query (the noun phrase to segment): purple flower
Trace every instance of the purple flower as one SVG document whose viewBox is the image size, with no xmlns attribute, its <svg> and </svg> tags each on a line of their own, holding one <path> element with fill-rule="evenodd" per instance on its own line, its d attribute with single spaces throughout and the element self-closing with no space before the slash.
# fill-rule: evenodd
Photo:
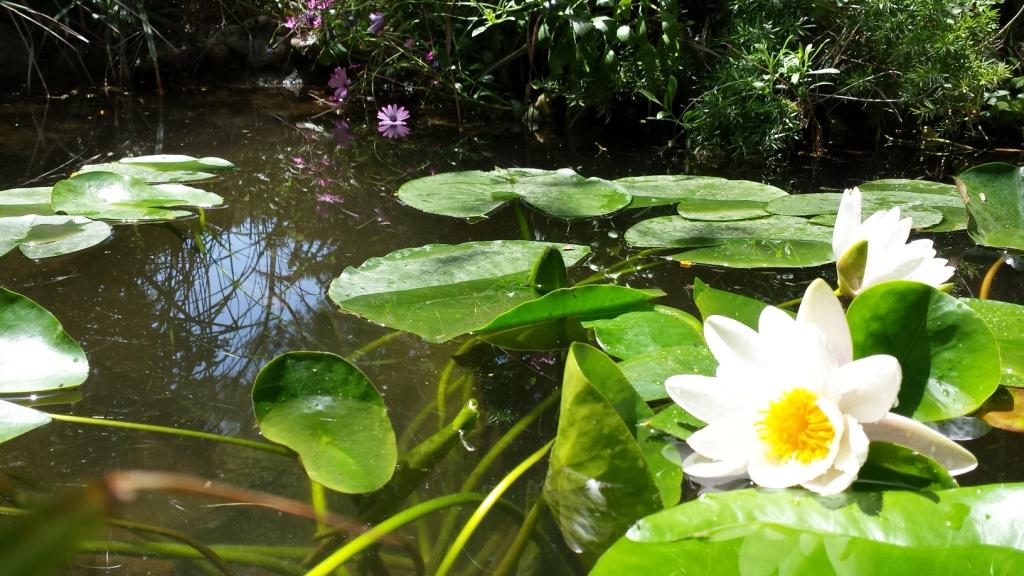
<svg viewBox="0 0 1024 576">
<path fill-rule="evenodd" d="M 371 12 L 369 17 L 370 21 L 370 25 L 367 30 L 367 32 L 375 35 L 379 35 L 382 33 L 385 23 L 385 15 L 381 12 Z"/>
<path fill-rule="evenodd" d="M 428 63 L 433 62 L 435 58 L 435 55 L 432 49 L 426 53 L 425 57 L 425 61 Z"/>
<path fill-rule="evenodd" d="M 302 167 L 305 166 L 305 162 L 303 158 L 300 156 L 295 156 L 293 157 L 292 158 L 293 164 L 298 167 Z"/>
<path fill-rule="evenodd" d="M 414 45 L 414 39 L 410 37 L 405 41 L 404 46 L 407 49 L 411 49 Z"/>
<path fill-rule="evenodd" d="M 380 124 L 378 127 L 378 131 L 384 136 L 388 138 L 400 139 L 406 137 L 411 131 L 405 124 Z"/>
<path fill-rule="evenodd" d="M 334 4 L 335 0 L 307 0 L 306 6 L 310 10 L 322 10 L 326 9 L 330 7 Z"/>
<path fill-rule="evenodd" d="M 394 104 L 391 104 L 378 111 L 377 115 L 379 126 L 405 125 L 407 120 L 410 118 L 410 114 L 403 106 L 399 106 Z"/>
<path fill-rule="evenodd" d="M 353 136 L 346 122 L 342 120 L 335 121 L 333 129 L 330 131 L 337 145 L 341 148 L 347 148 L 350 144 Z"/>
<path fill-rule="evenodd" d="M 347 75 L 347 69 L 344 67 L 337 67 L 328 82 L 328 86 L 335 89 L 334 93 L 332 97 L 335 101 L 342 101 L 347 95 L 347 89 L 351 82 Z"/>
<path fill-rule="evenodd" d="M 316 201 L 320 202 L 331 203 L 340 203 L 345 200 L 340 196 L 331 194 L 324 193 L 320 193 L 316 195 Z"/>
<path fill-rule="evenodd" d="M 296 17 L 292 16 L 288 16 L 286 19 L 284 24 L 286 28 L 290 29 L 294 29 L 298 24 Z"/>
</svg>

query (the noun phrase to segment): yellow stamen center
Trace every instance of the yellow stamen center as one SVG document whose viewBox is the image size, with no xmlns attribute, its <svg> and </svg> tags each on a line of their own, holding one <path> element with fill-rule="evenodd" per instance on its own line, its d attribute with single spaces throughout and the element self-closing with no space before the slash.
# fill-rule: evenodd
<svg viewBox="0 0 1024 576">
<path fill-rule="evenodd" d="M 768 445 L 770 458 L 780 463 L 795 460 L 805 464 L 823 458 L 829 454 L 831 444 L 835 436 L 835 430 L 826 415 L 816 403 L 817 395 L 803 388 L 796 388 L 787 392 L 778 400 L 771 402 L 768 409 L 762 411 L 763 419 L 756 423 L 757 433 L 760 439 Z"/>
</svg>

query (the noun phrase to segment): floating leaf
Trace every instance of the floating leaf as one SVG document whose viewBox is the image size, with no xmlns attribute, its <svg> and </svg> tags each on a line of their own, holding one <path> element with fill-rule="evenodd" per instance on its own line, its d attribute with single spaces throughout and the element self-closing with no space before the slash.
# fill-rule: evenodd
<svg viewBox="0 0 1024 576">
<path fill-rule="evenodd" d="M 766 202 L 762 201 L 742 200 L 717 200 L 695 199 L 681 199 L 676 206 L 679 215 L 689 220 L 708 221 L 723 221 L 744 220 L 768 216 L 769 212 L 765 208 Z"/>
<path fill-rule="evenodd" d="M 54 216 L 27 215 L 15 217 L 0 218 L 0 257 L 17 245 L 27 258 L 38 259 L 63 255 L 91 247 L 101 243 L 109 237 L 112 231 L 108 224 L 79 216 Z"/>
<path fill-rule="evenodd" d="M 967 229 L 967 214 L 962 200 L 956 186 L 944 183 L 924 180 L 892 179 L 883 179 L 860 184 L 859 189 L 869 197 L 873 197 L 877 194 L 882 193 L 894 194 L 899 193 L 926 194 L 942 196 L 946 199 L 936 203 L 928 204 L 926 199 L 922 199 L 929 207 L 942 213 L 944 219 L 939 224 L 928 227 L 923 222 L 919 223 L 915 218 L 915 226 L 919 228 L 928 228 L 928 232 L 947 232 Z M 920 206 L 915 209 L 924 208 Z"/>
<path fill-rule="evenodd" d="M 956 488 L 958 484 L 939 463 L 906 447 L 884 442 L 874 441 L 870 443 L 867 461 L 862 465 L 856 480 L 858 488 L 870 488 L 874 489 L 889 488 L 932 491 Z"/>
<path fill-rule="evenodd" d="M 524 241 L 481 241 L 454 245 L 438 244 L 400 250 L 382 257 L 371 258 L 357 268 L 349 267 L 330 284 L 329 296 L 340 308 L 393 328 L 416 334 L 430 342 L 443 342 L 480 328 L 508 310 L 537 297 L 530 283 L 530 274 L 537 260 L 550 245 L 560 251 L 567 267 L 571 266 L 588 254 L 589 249 L 583 246 Z"/>
<path fill-rule="evenodd" d="M 873 492 L 849 492 L 824 498 L 802 490 L 771 491 L 745 490 L 706 494 L 697 499 L 643 519 L 605 553 L 592 571 L 593 576 L 616 576 L 620 574 L 673 575 L 686 571 L 696 574 L 906 574 L 1015 574 L 1024 568 L 1024 555 L 1018 550 L 1020 534 L 1018 504 L 1024 501 L 1024 489 L 1019 485 L 994 485 L 924 493 L 909 491 Z"/>
<path fill-rule="evenodd" d="M 924 421 L 942 420 L 966 414 L 978 408 L 998 387 L 1000 376 L 999 351 L 994 337 L 985 322 L 966 304 L 928 285 L 906 281 L 882 283 L 863 292 L 850 304 L 847 314 L 856 358 L 879 354 L 890 354 L 899 360 L 903 374 L 897 405 L 893 411 Z"/>
<path fill-rule="evenodd" d="M 285 445 L 298 453 L 309 478 L 333 490 L 348 493 L 372 492 L 385 485 L 394 473 L 397 456 L 396 440 L 384 403 L 374 386 L 360 370 L 342 358 L 331 353 L 299 351 L 286 353 L 268 362 L 260 371 L 253 385 L 252 399 L 256 417 L 262 433 L 269 440 Z"/>
<path fill-rule="evenodd" d="M 684 410 L 678 405 L 673 403 L 659 412 L 653 417 L 646 421 L 646 425 L 663 432 L 671 435 L 681 440 L 685 440 L 694 432 L 704 427 L 705 423 L 694 417 Z"/>
<path fill-rule="evenodd" d="M 0 443 L 6 442 L 25 433 L 49 423 L 52 419 L 46 413 L 0 399 Z"/>
<path fill-rule="evenodd" d="M 1024 306 L 1000 301 L 964 298 L 963 301 L 980 316 L 992 332 L 996 340 L 1000 354 L 1002 376 L 1000 384 L 1007 386 L 1024 387 Z"/>
<path fill-rule="evenodd" d="M 31 393 L 76 387 L 88 377 L 89 367 L 83 350 L 63 329 L 58 320 L 39 304 L 20 294 L 0 288 L 0 394 Z"/>
<path fill-rule="evenodd" d="M 665 348 L 642 355 L 631 357 L 619 363 L 619 368 L 639 395 L 646 401 L 660 400 L 668 397 L 664 384 L 665 380 L 672 375 L 689 374 L 714 375 L 718 362 L 703 343 Z"/>
<path fill-rule="evenodd" d="M 72 215 L 78 215 L 113 220 L 166 220 L 191 216 L 192 212 L 166 209 L 170 207 L 185 206 L 209 207 L 221 204 L 224 200 L 218 195 L 179 184 L 160 184 L 151 186 L 138 179 L 109 172 L 98 171 L 79 174 L 54 185 L 52 195 L 52 204 L 54 211 Z"/>
<path fill-rule="evenodd" d="M 215 172 L 236 169 L 235 165 L 224 159 L 213 157 L 196 158 L 184 155 L 154 155 L 152 156 L 128 157 L 115 162 L 83 166 L 78 173 L 98 172 L 111 172 L 134 178 L 150 183 L 185 182 L 209 179 L 215 176 Z"/>
<path fill-rule="evenodd" d="M 763 268 L 802 268 L 819 266 L 834 261 L 833 250 L 829 243 L 814 241 L 783 240 L 726 240 L 718 245 L 694 249 L 686 252 L 670 255 L 673 259 L 692 264 L 702 264 L 746 269 Z"/>
<path fill-rule="evenodd" d="M 947 231 L 960 230 L 966 228 L 966 216 L 962 201 L 953 186 L 940 184 L 945 193 L 925 193 L 917 191 L 905 191 L 896 186 L 890 187 L 872 185 L 862 189 L 862 220 L 877 211 L 900 207 L 902 217 L 918 215 L 914 220 L 914 228 L 924 228 L 930 226 L 929 231 Z M 806 216 L 833 215 L 837 213 L 842 197 L 842 193 L 817 193 L 813 194 L 799 194 L 773 200 L 767 204 L 767 210 L 774 214 L 790 216 Z M 938 224 L 931 224 L 937 217 L 936 212 L 942 215 Z M 818 219 L 818 223 L 828 222 Z"/>
<path fill-rule="evenodd" d="M 641 398 L 637 396 L 611 359 L 596 349 L 582 343 L 574 343 L 570 349 L 563 378 L 563 389 L 558 429 L 543 490 L 543 496 L 570 547 L 588 554 L 597 554 L 622 534 L 632 522 L 679 499 L 681 469 L 664 458 L 660 451 L 667 445 L 636 426 L 653 415 Z"/>
<path fill-rule="evenodd" d="M 615 181 L 625 187 L 633 198 L 630 208 L 638 208 L 694 201 L 719 202 L 725 203 L 719 209 L 723 214 L 731 210 L 727 205 L 734 202 L 748 202 L 763 203 L 788 194 L 784 191 L 770 185 L 744 180 L 731 180 L 717 177 L 682 175 L 653 175 L 622 178 Z M 709 204 L 701 204 L 704 212 L 708 212 Z"/>
<path fill-rule="evenodd" d="M 1021 168 L 1006 163 L 990 163 L 974 167 L 959 175 L 958 182 L 962 189 L 969 219 L 968 232 L 973 240 L 983 245 L 1024 250 L 1024 175 Z"/>
<path fill-rule="evenodd" d="M 51 187 L 32 187 L 30 188 L 19 188 L 0 191 L 0 217 L 12 217 L 32 214 L 39 215 L 52 215 L 53 211 L 51 207 Z"/>
<path fill-rule="evenodd" d="M 609 319 L 598 320 L 586 323 L 585 326 L 593 330 L 598 343 L 604 351 L 613 356 L 624 359 L 642 355 L 669 347 L 703 343 L 702 328 L 700 321 L 683 311 L 664 306 L 655 306 L 652 310 L 631 312 Z"/>
<path fill-rule="evenodd" d="M 403 203 L 424 212 L 463 218 L 483 218 L 510 200 L 521 199 L 541 211 L 551 215 L 567 219 L 599 216 L 615 212 L 630 203 L 630 197 L 620 185 L 597 178 L 585 178 L 568 169 L 553 171 L 530 169 L 497 169 L 490 172 L 470 171 L 439 174 L 413 180 L 401 186 L 397 194 Z"/>
<path fill-rule="evenodd" d="M 911 217 L 914 228 L 919 230 L 926 229 L 930 232 L 935 232 L 946 231 L 940 229 L 945 218 L 942 212 L 934 209 L 922 207 L 912 207 L 908 208 L 901 208 L 901 218 Z M 820 214 L 809 219 L 810 223 L 826 226 L 834 227 L 837 216 L 834 212 L 827 214 Z M 961 227 L 955 229 L 963 229 L 963 225 Z"/>
</svg>

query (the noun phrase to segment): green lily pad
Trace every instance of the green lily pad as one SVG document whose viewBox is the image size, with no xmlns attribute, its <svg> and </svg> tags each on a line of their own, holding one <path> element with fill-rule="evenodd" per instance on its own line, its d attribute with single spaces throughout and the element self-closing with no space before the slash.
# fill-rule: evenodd
<svg viewBox="0 0 1024 576">
<path fill-rule="evenodd" d="M 664 306 L 655 306 L 652 310 L 631 312 L 612 318 L 593 321 L 585 323 L 585 327 L 593 329 L 597 342 L 606 353 L 621 359 L 629 358 L 657 351 L 668 347 L 695 344 L 703 344 L 702 327 L 700 321 L 683 311 Z"/>
<path fill-rule="evenodd" d="M 721 222 L 703 222 L 693 221 L 677 216 L 666 216 L 643 221 L 626 230 L 625 239 L 629 245 L 637 247 L 669 247 L 688 248 L 720 245 L 727 240 L 792 240 L 831 243 L 832 230 L 809 223 L 806 219 L 788 216 L 772 216 L 752 220 Z"/>
<path fill-rule="evenodd" d="M 767 216 L 771 213 L 766 211 L 766 202 L 762 201 L 742 200 L 681 199 L 676 206 L 679 215 L 689 220 L 708 221 L 722 221 L 745 220 Z"/>
<path fill-rule="evenodd" d="M 682 477 L 681 468 L 661 454 L 669 444 L 656 438 L 647 427 L 637 425 L 654 414 L 629 385 L 612 360 L 598 350 L 582 343 L 573 343 L 566 361 L 558 429 L 543 490 L 543 497 L 570 547 L 590 555 L 596 555 L 622 534 L 637 519 L 678 501 Z"/>
<path fill-rule="evenodd" d="M 12 217 L 32 214 L 37 215 L 52 215 L 53 211 L 51 207 L 51 187 L 31 187 L 29 188 L 19 188 L 0 191 L 0 217 Z"/>
<path fill-rule="evenodd" d="M 213 178 L 216 172 L 236 169 L 235 165 L 224 159 L 213 157 L 196 158 L 184 155 L 154 155 L 123 158 L 116 162 L 82 166 L 78 173 L 98 172 L 111 172 L 138 179 L 148 183 L 187 182 Z"/>
<path fill-rule="evenodd" d="M 947 197 L 942 202 L 930 205 L 934 209 L 942 213 L 944 219 L 938 224 L 928 227 L 928 232 L 948 232 L 967 229 L 967 214 L 956 186 L 939 182 L 923 180 L 893 179 L 883 179 L 864 183 L 858 186 L 861 191 L 869 196 L 873 196 L 877 193 L 899 193 L 928 194 Z M 915 217 L 915 228 L 926 228 L 922 220 L 920 224 Z"/>
<path fill-rule="evenodd" d="M 750 490 L 712 493 L 641 520 L 603 555 L 590 574 L 594 576 L 706 574 L 793 574 L 840 575 L 997 574 L 1008 576 L 1024 571 L 1024 553 L 1019 548 L 1019 515 L 1015 505 L 1022 500 L 1022 486 L 1001 484 L 924 493 L 910 491 L 850 492 L 831 497 L 821 497 L 799 490 L 773 492 Z"/>
<path fill-rule="evenodd" d="M 870 443 L 868 458 L 858 473 L 857 487 L 863 489 L 900 489 L 933 491 L 956 488 L 959 486 L 944 467 L 937 462 L 909 448 L 885 442 L 874 441 Z"/>
<path fill-rule="evenodd" d="M 1002 377 L 1000 384 L 1007 386 L 1024 387 L 1024 306 L 1000 301 L 964 298 L 963 301 L 984 320 L 995 337 L 1000 353 Z"/>
<path fill-rule="evenodd" d="M 704 427 L 706 424 L 688 413 L 678 405 L 673 403 L 668 406 L 646 421 L 646 425 L 684 441 L 691 435 L 698 430 Z"/>
<path fill-rule="evenodd" d="M 371 258 L 357 268 L 349 267 L 330 284 L 329 296 L 341 309 L 393 328 L 416 334 L 430 342 L 443 342 L 481 328 L 503 313 L 538 296 L 531 285 L 530 276 L 536 262 L 550 245 L 559 250 L 567 266 L 572 266 L 589 253 L 589 247 L 526 241 L 481 241 L 454 245 L 439 244 L 400 250 L 382 257 Z"/>
<path fill-rule="evenodd" d="M 76 387 L 86 380 L 89 372 L 89 366 L 83 350 L 63 329 L 58 320 L 39 304 L 20 294 L 0 288 L 0 394 L 33 393 Z"/>
<path fill-rule="evenodd" d="M 962 189 L 969 219 L 967 230 L 972 239 L 983 245 L 1020 250 L 1024 250 L 1024 175 L 1021 168 L 1006 163 L 990 163 L 974 167 L 959 175 L 958 182 Z"/>
<path fill-rule="evenodd" d="M 877 354 L 890 354 L 899 360 L 903 375 L 897 405 L 893 411 L 924 421 L 943 420 L 966 414 L 978 408 L 998 387 L 1000 376 L 999 349 L 991 331 L 979 315 L 963 302 L 930 286 L 916 282 L 898 281 L 879 284 L 863 292 L 850 304 L 847 314 L 856 359 Z"/>
<path fill-rule="evenodd" d="M 891 188 L 869 186 L 861 189 L 862 195 L 862 218 L 866 218 L 874 212 L 897 207 L 901 208 L 901 216 L 909 216 L 914 218 L 914 227 L 936 232 L 960 230 L 966 228 L 967 220 L 962 201 L 956 193 L 955 187 L 944 185 L 946 190 L 952 189 L 952 193 L 927 193 L 901 190 L 897 187 Z M 842 193 L 816 193 L 814 194 L 797 194 L 773 200 L 767 204 L 767 210 L 773 214 L 789 216 L 815 216 L 836 214 L 842 197 Z M 936 220 L 936 211 L 942 216 L 937 224 L 925 225 Z M 828 221 L 819 219 L 818 224 Z"/>
<path fill-rule="evenodd" d="M 805 268 L 823 265 L 834 261 L 832 246 L 828 243 L 816 241 L 784 240 L 734 240 L 730 239 L 713 246 L 703 247 L 671 255 L 673 259 L 690 264 L 700 264 L 745 269 L 768 268 Z"/>
<path fill-rule="evenodd" d="M 911 217 L 915 229 L 922 230 L 926 229 L 930 232 L 934 232 L 945 231 L 938 228 L 943 223 L 944 217 L 943 213 L 937 210 L 924 207 L 917 206 L 909 208 L 901 208 L 901 217 Z M 826 226 L 834 227 L 837 216 L 834 212 L 827 214 L 822 214 L 809 218 L 810 223 Z"/>
<path fill-rule="evenodd" d="M 79 174 L 54 185 L 51 200 L 54 211 L 72 215 L 78 215 L 111 220 L 167 220 L 191 216 L 191 212 L 179 210 L 168 210 L 169 207 L 186 206 L 209 207 L 221 204 L 224 200 L 218 195 L 179 184 L 159 184 L 151 186 L 138 179 L 110 172 L 97 171 Z"/>
<path fill-rule="evenodd" d="M 679 374 L 689 374 L 714 375 L 718 363 L 705 344 L 691 344 L 689 345 L 667 347 L 649 353 L 628 358 L 619 363 L 619 368 L 638 394 L 646 401 L 653 401 L 668 398 L 664 383 L 671 376 Z"/>
<path fill-rule="evenodd" d="M 785 191 L 769 185 L 745 180 L 733 180 L 717 177 L 682 175 L 654 175 L 622 178 L 615 181 L 625 187 L 633 198 L 630 208 L 638 208 L 692 201 L 720 202 L 724 204 L 718 208 L 724 213 L 729 211 L 728 203 L 739 202 L 750 202 L 765 203 L 775 198 L 788 195 Z M 711 204 L 703 204 L 707 209 Z"/>
<path fill-rule="evenodd" d="M 43 412 L 0 399 L 0 444 L 47 424 L 52 420 L 50 416 Z"/>
<path fill-rule="evenodd" d="M 497 169 L 491 172 L 471 171 L 440 174 L 416 179 L 402 185 L 398 192 L 399 199 L 409 206 L 428 213 L 465 218 L 483 218 L 510 200 L 520 199 L 547 214 L 568 219 L 600 216 L 614 212 L 629 204 L 631 198 L 620 185 L 597 178 L 585 178 L 568 169 L 553 171 L 530 169 Z"/>
<path fill-rule="evenodd" d="M 713 288 L 696 277 L 693 287 L 693 296 L 694 302 L 705 321 L 712 315 L 724 316 L 738 321 L 757 331 L 760 314 L 767 304 L 758 300 L 726 291 Z"/>
<path fill-rule="evenodd" d="M 267 439 L 284 445 L 297 452 L 310 479 L 336 491 L 348 493 L 363 493 L 372 492 L 384 486 L 393 475 L 397 459 L 396 439 L 385 405 L 375 387 L 359 369 L 339 356 L 324 352 L 299 351 L 286 353 L 268 362 L 257 375 L 252 390 L 252 400 L 256 418 L 262 433 Z"/>
<path fill-rule="evenodd" d="M 17 246 L 27 258 L 38 259 L 64 255 L 94 246 L 104 241 L 111 235 L 112 229 L 108 224 L 79 216 L 44 216 L 31 214 L 23 216 L 0 218 L 0 257 Z"/>
</svg>

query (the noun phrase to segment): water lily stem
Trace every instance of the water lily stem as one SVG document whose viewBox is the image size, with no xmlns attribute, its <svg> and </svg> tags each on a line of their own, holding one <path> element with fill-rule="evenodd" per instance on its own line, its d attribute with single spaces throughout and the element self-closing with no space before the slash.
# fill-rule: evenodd
<svg viewBox="0 0 1024 576">
<path fill-rule="evenodd" d="M 470 517 L 445 555 L 437 571 L 434 576 L 447 576 L 454 565 L 459 555 L 472 536 L 476 529 L 501 497 L 515 482 L 533 466 L 546 456 L 554 443 L 553 439 L 520 463 L 502 479 L 497 484 L 488 494 Z"/>
<path fill-rule="evenodd" d="M 460 489 L 460 493 L 468 493 L 473 491 L 493 464 L 517 438 L 545 412 L 559 401 L 562 388 L 558 388 L 533 408 L 510 428 L 488 451 L 480 460 L 466 478 Z M 456 514 L 449 514 L 445 519 L 438 533 L 431 557 L 435 558 L 447 543 L 455 527 Z"/>
<path fill-rule="evenodd" d="M 375 544 L 384 536 L 422 517 L 443 509 L 468 503 L 481 501 L 482 497 L 477 494 L 454 494 L 433 499 L 413 506 L 398 513 L 356 537 L 337 550 L 306 573 L 306 576 L 329 576 L 338 568 L 362 551 Z"/>
<path fill-rule="evenodd" d="M 292 451 L 279 445 L 205 432 L 139 423 L 69 415 L 56 413 L 46 413 L 54 420 L 72 423 L 127 429 L 185 437 L 216 441 L 259 450 L 284 456 L 295 456 Z"/>
<path fill-rule="evenodd" d="M 397 330 L 387 333 L 362 346 L 350 354 L 346 359 L 352 362 L 356 362 L 359 358 L 391 341 L 392 340 L 406 333 L 405 332 Z"/>
<path fill-rule="evenodd" d="M 310 480 L 311 498 L 311 505 L 316 513 L 316 532 L 319 533 L 328 529 L 325 519 L 328 513 L 327 498 L 326 490 L 324 486 L 316 481 Z"/>
<path fill-rule="evenodd" d="M 782 309 L 787 309 L 791 307 L 795 306 L 801 303 L 804 297 L 798 297 L 793 299 L 792 299 L 776 305 L 777 308 Z"/>
<path fill-rule="evenodd" d="M 530 540 L 532 534 L 538 522 L 545 505 L 542 498 L 538 498 L 534 503 L 527 516 L 516 535 L 515 539 L 500 563 L 493 573 L 493 576 L 505 576 L 514 573 L 520 558 Z"/>
<path fill-rule="evenodd" d="M 514 209 L 519 228 L 521 239 L 526 240 L 532 240 L 532 235 L 524 212 L 520 200 L 515 200 L 511 203 L 514 205 Z"/>
<path fill-rule="evenodd" d="M 167 528 L 135 522 L 116 519 L 108 519 L 104 521 L 109 525 L 132 531 L 149 533 L 178 541 L 192 548 L 200 554 L 222 574 L 226 576 L 232 576 L 236 574 L 220 555 L 208 546 L 187 534 Z"/>
<path fill-rule="evenodd" d="M 665 248 L 651 248 L 639 252 L 623 260 L 611 265 L 580 281 L 573 285 L 578 286 L 604 281 L 610 275 L 618 273 L 623 274 L 638 271 L 633 263 L 642 258 L 653 255 L 668 250 Z M 671 260 L 664 260 L 657 263 L 660 265 L 668 262 Z M 626 268 L 631 268 L 628 272 Z"/>
<path fill-rule="evenodd" d="M 985 300 L 989 298 L 991 287 L 999 269 L 1005 264 L 1006 258 L 1001 254 L 998 259 L 991 265 L 984 277 L 979 292 L 979 299 Z"/>
<path fill-rule="evenodd" d="M 278 574 L 289 575 L 300 575 L 304 572 L 296 565 L 281 559 L 286 556 L 295 557 L 298 552 L 304 554 L 309 550 L 280 547 L 226 545 L 222 546 L 213 545 L 208 548 L 225 561 L 259 567 Z M 188 545 L 168 542 L 131 543 L 111 540 L 81 542 L 77 547 L 78 551 L 84 553 L 121 555 L 148 558 L 175 558 L 200 560 L 205 558 L 196 549 Z"/>
<path fill-rule="evenodd" d="M 438 428 L 445 426 L 446 414 L 446 400 L 448 389 L 448 384 L 454 371 L 458 367 L 455 357 L 468 351 L 480 341 L 475 337 L 471 337 L 464 342 L 449 359 L 442 370 L 441 374 L 438 381 L 436 393 L 436 410 L 438 417 Z"/>
</svg>

